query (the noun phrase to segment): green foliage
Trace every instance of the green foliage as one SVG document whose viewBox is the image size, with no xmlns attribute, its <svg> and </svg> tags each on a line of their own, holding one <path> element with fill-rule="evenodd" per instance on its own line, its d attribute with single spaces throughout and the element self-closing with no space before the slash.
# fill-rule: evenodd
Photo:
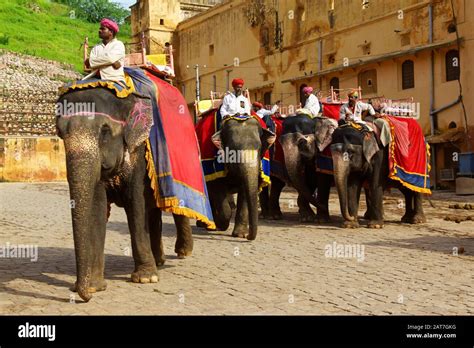
<svg viewBox="0 0 474 348">
<path fill-rule="evenodd" d="M 57 2 L 63 3 L 69 6 L 75 11 L 75 15 L 79 18 L 85 19 L 87 21 L 93 23 L 99 22 L 103 18 L 109 18 L 115 20 L 117 23 L 122 24 L 127 16 L 130 14 L 129 10 L 122 7 L 118 4 L 111 2 L 108 0 L 57 0 Z"/>
<path fill-rule="evenodd" d="M 21 53 L 33 55 L 47 59 L 55 60 L 67 64 L 73 64 L 77 71 L 83 72 L 83 50 L 81 46 L 85 37 L 89 36 L 89 42 L 91 46 L 99 42 L 98 34 L 99 24 L 88 22 L 79 18 L 71 18 L 70 14 L 71 8 L 65 5 L 45 0 L 0 0 L 0 48 Z M 120 25 L 120 31 L 117 38 L 125 42 L 130 41 L 130 28 L 128 24 Z"/>
<path fill-rule="evenodd" d="M 1 34 L 0 37 L 0 45 L 5 45 L 6 47 L 9 43 L 9 36 L 4 34 Z"/>
</svg>

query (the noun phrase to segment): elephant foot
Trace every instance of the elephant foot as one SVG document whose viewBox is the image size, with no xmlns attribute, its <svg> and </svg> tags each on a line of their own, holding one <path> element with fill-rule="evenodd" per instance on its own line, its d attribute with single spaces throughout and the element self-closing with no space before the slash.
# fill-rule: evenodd
<svg viewBox="0 0 474 348">
<path fill-rule="evenodd" d="M 370 220 L 370 216 L 369 211 L 366 211 L 363 216 L 363 219 L 368 220 Z"/>
<path fill-rule="evenodd" d="M 344 221 L 342 225 L 343 228 L 348 228 L 352 229 L 359 228 L 360 226 L 358 222 L 358 221 L 354 220 L 356 221 Z"/>
<path fill-rule="evenodd" d="M 246 227 L 240 226 L 235 226 L 233 231 L 232 233 L 232 237 L 242 238 L 246 238 L 249 233 L 248 229 Z"/>
<path fill-rule="evenodd" d="M 412 216 L 408 219 L 407 223 L 413 224 L 417 224 L 426 223 L 426 217 L 422 214 L 416 213 L 418 214 L 416 214 Z"/>
<path fill-rule="evenodd" d="M 102 291 L 105 291 L 107 287 L 107 284 L 105 280 L 103 279 L 95 281 L 91 281 L 88 290 L 89 293 L 94 293 Z M 75 284 L 69 289 L 73 292 L 77 292 L 77 282 L 76 280 Z"/>
<path fill-rule="evenodd" d="M 280 211 L 280 213 L 275 213 L 271 215 L 271 219 L 274 220 L 281 220 L 283 219 L 283 215 Z"/>
<path fill-rule="evenodd" d="M 281 220 L 283 219 L 283 215 L 280 209 L 274 209 L 276 210 L 271 210 L 270 215 L 269 213 L 269 218 L 272 220 Z"/>
<path fill-rule="evenodd" d="M 270 213 L 268 211 L 264 210 L 262 210 L 259 215 L 259 219 L 270 219 L 271 217 Z"/>
<path fill-rule="evenodd" d="M 300 212 L 300 216 L 299 221 L 302 222 L 314 222 L 316 219 L 316 214 L 313 213 L 315 212 Z"/>
<path fill-rule="evenodd" d="M 325 214 L 317 214 L 315 220 L 316 222 L 321 223 L 326 223 L 331 222 L 330 216 Z"/>
<path fill-rule="evenodd" d="M 252 234 L 253 233 L 249 233 L 247 236 L 247 240 L 252 241 L 250 240 L 255 240 L 256 238 L 256 233 Z"/>
<path fill-rule="evenodd" d="M 196 222 L 196 226 L 200 228 L 207 228 L 207 226 L 204 222 L 197 220 Z"/>
<path fill-rule="evenodd" d="M 159 279 L 158 273 L 156 268 L 154 264 L 153 266 L 146 266 L 138 267 L 138 270 L 134 271 L 131 276 L 131 278 L 132 282 L 137 283 L 157 283 Z"/>
<path fill-rule="evenodd" d="M 373 229 L 382 229 L 384 226 L 384 222 L 382 221 L 380 221 L 370 220 L 367 227 Z"/>
<path fill-rule="evenodd" d="M 248 234 L 249 233 L 241 232 L 232 232 L 232 237 L 241 238 L 246 238 Z"/>
<path fill-rule="evenodd" d="M 174 252 L 178 253 L 177 254 L 178 259 L 186 259 L 184 258 L 188 257 L 192 255 L 192 250 L 178 250 Z"/>
<path fill-rule="evenodd" d="M 164 265 L 166 260 L 165 257 L 158 257 L 160 258 L 155 258 L 155 262 L 157 267 L 159 267 Z"/>
</svg>

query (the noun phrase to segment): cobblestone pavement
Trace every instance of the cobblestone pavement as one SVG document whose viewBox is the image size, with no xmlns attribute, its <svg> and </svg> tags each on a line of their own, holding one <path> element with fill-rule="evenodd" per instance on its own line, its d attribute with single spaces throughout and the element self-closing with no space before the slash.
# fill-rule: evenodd
<svg viewBox="0 0 474 348">
<path fill-rule="evenodd" d="M 427 200 L 424 209 L 430 222 L 415 226 L 400 224 L 401 210 L 397 204 L 399 197 L 395 192 L 385 198 L 386 227 L 382 230 L 361 229 L 351 230 L 339 228 L 341 221 L 336 194 L 331 195 L 331 212 L 335 222 L 323 225 L 298 223 L 295 192 L 284 190 L 281 201 L 286 221 L 261 221 L 257 240 L 250 242 L 230 237 L 230 232 L 208 232 L 194 227 L 194 255 L 184 260 L 177 259 L 173 252 L 175 234 L 171 216 L 164 215 L 164 241 L 168 260 L 160 270 L 160 281 L 156 284 L 134 284 L 129 281 L 134 262 L 129 254 L 130 242 L 125 213 L 114 205 L 108 225 L 106 244 L 106 269 L 107 291 L 96 293 L 89 303 L 84 303 L 69 289 L 75 280 L 75 263 L 67 183 L 30 184 L 20 183 L 1 183 L 0 188 L 0 246 L 25 244 L 38 246 L 38 259 L 36 263 L 26 258 L 0 258 L 0 314 L 173 314 L 180 315 L 203 314 L 357 314 L 474 314 L 474 220 L 458 223 L 442 220 L 447 214 L 474 215 L 473 210 L 455 210 L 447 208 L 451 201 L 460 200 L 473 203 L 474 197 L 462 197 L 441 193 L 433 197 L 434 209 Z M 346 247 L 346 257 L 331 257 L 330 251 L 340 245 Z M 351 245 L 360 253 L 349 254 Z"/>
</svg>

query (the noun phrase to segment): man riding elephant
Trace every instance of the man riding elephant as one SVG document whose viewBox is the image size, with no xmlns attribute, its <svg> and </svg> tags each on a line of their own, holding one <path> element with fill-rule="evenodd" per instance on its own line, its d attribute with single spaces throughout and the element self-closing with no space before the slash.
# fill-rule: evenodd
<svg viewBox="0 0 474 348">
<path fill-rule="evenodd" d="M 94 76 L 99 75 L 101 79 L 115 81 L 125 81 L 124 68 L 125 48 L 124 43 L 117 39 L 116 36 L 119 31 L 119 26 L 112 20 L 104 18 L 100 23 L 99 36 L 103 41 L 92 48 L 90 56 L 84 63 L 87 68 L 93 69 L 93 72 L 89 76 Z"/>
</svg>

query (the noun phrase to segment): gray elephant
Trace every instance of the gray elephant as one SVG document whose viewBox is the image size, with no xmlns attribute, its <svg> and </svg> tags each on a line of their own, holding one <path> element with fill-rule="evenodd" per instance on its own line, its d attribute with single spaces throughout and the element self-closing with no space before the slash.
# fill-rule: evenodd
<svg viewBox="0 0 474 348">
<path fill-rule="evenodd" d="M 288 184 L 294 187 L 298 193 L 297 203 L 299 208 L 300 221 L 305 222 L 315 221 L 322 222 L 326 222 L 330 220 L 328 205 L 329 195 L 331 184 L 333 180 L 332 175 L 323 173 L 317 171 L 317 164 L 320 154 L 316 147 L 315 134 L 315 120 L 305 115 L 295 115 L 285 119 L 283 123 L 283 129 L 281 135 L 277 140 L 281 144 L 284 154 L 285 167 L 288 175 Z M 272 185 L 268 202 L 268 207 L 269 215 L 278 217 L 281 213 L 279 205 L 279 196 L 284 185 L 284 182 L 277 178 L 272 178 Z M 317 214 L 314 213 L 310 205 L 314 205 L 317 209 Z M 266 197 L 261 197 L 261 202 L 265 203 L 267 201 Z M 317 190 L 316 198 L 314 194 Z"/>
<path fill-rule="evenodd" d="M 258 198 L 260 171 L 260 161 L 268 147 L 272 145 L 275 140 L 275 135 L 270 131 L 262 127 L 255 118 L 251 117 L 244 120 L 240 120 L 231 118 L 222 122 L 220 132 L 214 137 L 213 141 L 220 151 L 221 156 L 217 160 L 225 163 L 226 176 L 207 182 L 208 191 L 215 223 L 218 230 L 227 230 L 229 226 L 232 212 L 229 194 L 237 193 L 237 206 L 234 229 L 231 236 L 246 238 L 253 241 L 256 237 L 258 226 Z"/>
<path fill-rule="evenodd" d="M 150 100 L 134 94 L 119 100 L 111 91 L 100 88 L 70 92 L 60 97 L 58 102 L 63 105 L 83 105 L 87 103 L 96 107 L 92 114 L 72 114 L 63 112 L 58 115 L 56 123 L 58 134 L 64 141 L 66 153 L 67 175 L 72 203 L 72 217 L 77 273 L 76 289 L 82 300 L 89 301 L 93 292 L 105 290 L 106 284 L 104 277 L 104 246 L 107 216 L 107 203 L 114 203 L 125 210 L 131 235 L 132 250 L 135 266 L 131 278 L 133 282 L 148 283 L 158 281 L 157 267 L 164 262 L 163 246 L 161 236 L 162 229 L 161 212 L 157 207 L 147 173 L 147 165 L 145 157 L 146 142 L 152 123 Z M 173 215 L 177 230 L 177 237 L 175 249 L 179 257 L 191 255 L 193 243 L 189 218 L 177 215 Z M 137 105 L 141 107 L 139 120 L 132 117 Z"/>
<path fill-rule="evenodd" d="M 367 210 L 364 216 L 368 221 L 368 228 L 382 228 L 384 223 L 383 200 L 383 191 L 389 185 L 400 189 L 405 198 L 405 213 L 402 218 L 402 222 L 417 224 L 416 223 L 426 222 L 422 204 L 422 194 L 411 190 L 404 186 L 398 181 L 389 178 L 388 147 L 381 144 L 372 132 L 360 131 L 349 125 L 345 125 L 336 129 L 331 137 L 331 149 L 334 166 L 334 175 L 340 203 L 341 213 L 345 220 L 343 226 L 349 228 L 358 228 L 358 209 L 360 194 L 363 183 L 367 182 L 368 187 L 366 190 Z M 325 124 L 328 120 L 318 119 L 320 132 L 317 136 L 318 145 L 327 144 L 328 134 Z"/>
</svg>

